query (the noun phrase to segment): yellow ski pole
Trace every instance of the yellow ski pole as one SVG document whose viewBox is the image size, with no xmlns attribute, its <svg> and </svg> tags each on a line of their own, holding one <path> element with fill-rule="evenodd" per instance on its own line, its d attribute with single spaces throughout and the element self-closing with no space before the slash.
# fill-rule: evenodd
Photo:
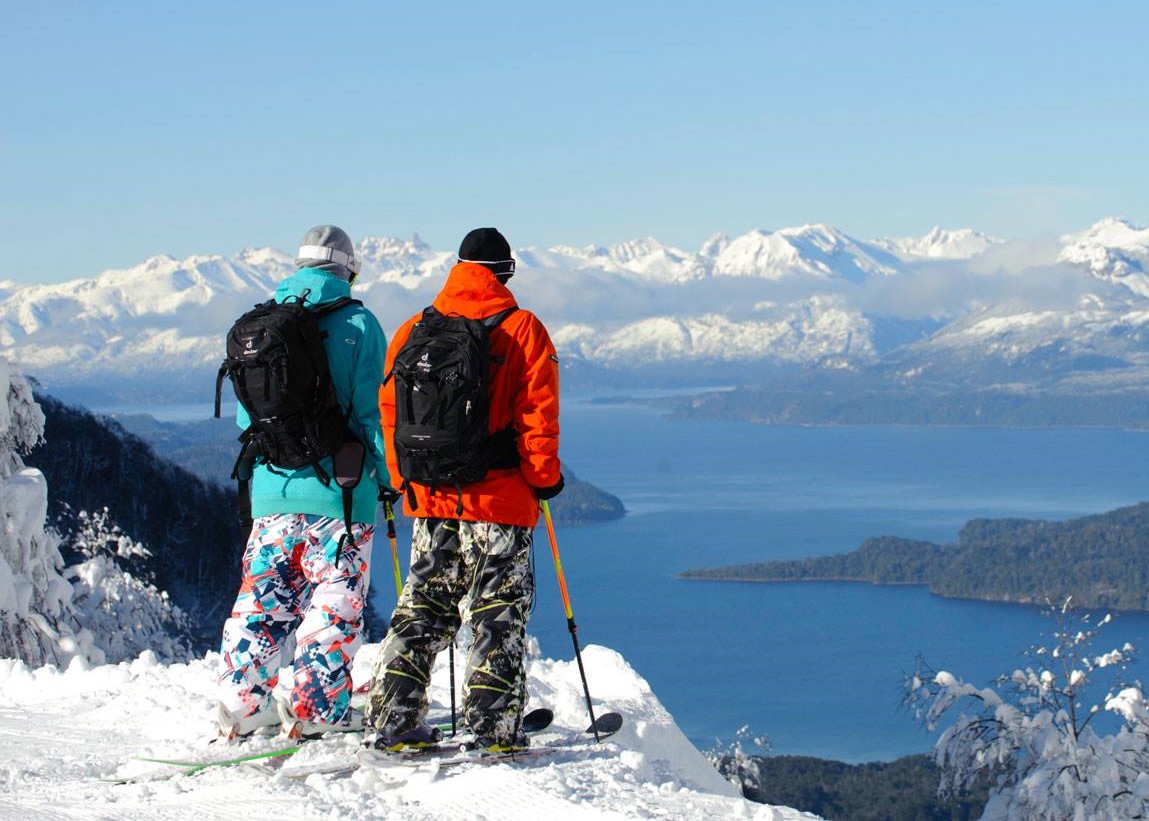
<svg viewBox="0 0 1149 821">
<path fill-rule="evenodd" d="M 383 501 L 385 516 L 387 523 L 387 533 L 390 543 L 393 562 L 393 566 L 394 576 L 397 594 L 397 599 L 402 593 L 402 579 L 398 554 L 397 551 L 397 537 L 395 525 L 395 517 L 392 503 L 388 498 Z"/>
<path fill-rule="evenodd" d="M 540 500 L 540 506 L 544 516 L 560 590 L 562 597 L 569 630 L 572 640 L 590 719 L 590 729 L 594 734 L 596 742 L 600 740 L 598 725 L 595 717 L 577 635 L 577 626 L 574 620 L 573 612 L 559 553 L 553 522 L 547 500 Z"/>
</svg>

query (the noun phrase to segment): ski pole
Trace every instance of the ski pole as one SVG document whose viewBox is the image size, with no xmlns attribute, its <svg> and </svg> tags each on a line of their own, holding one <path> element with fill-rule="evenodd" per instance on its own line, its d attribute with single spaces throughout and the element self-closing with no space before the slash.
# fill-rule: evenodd
<svg viewBox="0 0 1149 821">
<path fill-rule="evenodd" d="M 397 598 L 401 596 L 402 592 L 402 582 L 400 566 L 397 550 L 397 543 L 395 523 L 395 518 L 393 506 L 390 500 L 384 500 L 384 510 L 387 523 L 387 534 L 390 542 L 393 564 L 394 576 L 397 594 Z"/>
<path fill-rule="evenodd" d="M 563 570 L 553 523 L 547 500 L 540 500 L 540 506 L 544 516 L 560 590 L 562 597 L 569 630 L 572 640 L 591 724 L 590 728 L 594 734 L 596 742 L 600 741 L 599 733 L 582 659 L 580 647 L 577 635 L 577 626 L 575 622 Z"/>
<path fill-rule="evenodd" d="M 452 642 L 449 648 L 449 678 L 451 709 L 451 737 L 455 737 L 457 733 L 456 714 L 457 714 L 456 695 L 455 652 L 455 640 L 453 636 Z"/>
</svg>

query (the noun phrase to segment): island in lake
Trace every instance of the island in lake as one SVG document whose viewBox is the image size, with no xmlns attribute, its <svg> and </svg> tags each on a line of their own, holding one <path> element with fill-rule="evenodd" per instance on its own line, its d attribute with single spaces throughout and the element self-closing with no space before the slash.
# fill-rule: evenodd
<svg viewBox="0 0 1149 821">
<path fill-rule="evenodd" d="M 1022 519 L 973 519 L 963 527 L 955 544 L 943 544 L 886 536 L 869 539 L 851 553 L 798 560 L 775 561 L 690 570 L 679 574 L 684 579 L 769 582 L 834 581 L 925 585 L 935 595 L 1017 603 L 1061 602 L 1071 595 L 1076 606 L 1149 611 L 1149 501 L 1116 510 L 1060 522 Z"/>
</svg>

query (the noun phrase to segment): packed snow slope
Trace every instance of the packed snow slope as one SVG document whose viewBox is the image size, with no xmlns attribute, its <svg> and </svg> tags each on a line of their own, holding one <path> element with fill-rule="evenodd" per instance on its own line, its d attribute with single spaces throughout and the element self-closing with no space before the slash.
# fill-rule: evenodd
<svg viewBox="0 0 1149 821">
<path fill-rule="evenodd" d="M 139 756 L 172 759 L 226 757 L 281 745 L 278 739 L 259 739 L 235 746 L 208 744 L 215 731 L 215 655 L 168 667 L 146 652 L 131 662 L 90 667 L 78 657 L 64 671 L 50 665 L 34 670 L 17 660 L 0 659 L 0 818 L 28 820 L 73 818 L 138 819 L 292 818 L 385 819 L 549 819 L 659 818 L 674 819 L 750 818 L 777 821 L 813 817 L 795 810 L 748 803 L 687 740 L 644 681 L 615 651 L 590 645 L 582 652 L 597 711 L 618 710 L 626 717 L 622 731 L 603 743 L 521 763 L 439 768 L 433 761 L 414 766 L 389 764 L 340 775 L 308 772 L 323 764 L 353 761 L 359 735 L 336 736 L 307 743 L 278 768 L 247 766 L 209 769 L 190 777 L 167 765 L 132 760 Z M 532 706 L 552 706 L 556 724 L 535 742 L 540 745 L 588 724 L 576 662 L 542 659 L 532 652 L 528 669 Z M 435 669 L 431 692 L 433 716 L 449 715 L 449 674 L 444 663 Z M 366 645 L 356 657 L 355 680 L 366 681 L 379 645 Z"/>
</svg>

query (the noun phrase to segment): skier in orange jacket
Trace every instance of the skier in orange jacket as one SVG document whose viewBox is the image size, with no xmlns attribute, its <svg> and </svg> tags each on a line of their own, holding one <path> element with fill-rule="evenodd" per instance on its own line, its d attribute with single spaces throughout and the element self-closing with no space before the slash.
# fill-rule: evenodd
<svg viewBox="0 0 1149 821">
<path fill-rule="evenodd" d="M 520 308 L 506 285 L 516 266 L 506 239 L 493 227 L 470 231 L 459 248 L 459 258 L 432 307 L 441 314 L 483 320 L 511 309 L 489 332 L 489 431 L 495 454 L 483 479 L 457 486 L 430 487 L 404 478 L 396 445 L 396 380 L 388 378 L 380 389 L 379 402 L 388 466 L 396 482 L 405 481 L 405 513 L 414 518 L 410 571 L 375 668 L 367 707 L 365 745 L 393 751 L 435 743 L 438 732 L 425 724 L 427 705 L 426 689 L 435 655 L 451 643 L 462 622 L 461 603 L 474 633 L 464 680 L 463 717 L 481 748 L 504 751 L 527 746 L 520 726 L 526 700 L 524 652 L 525 628 L 534 600 L 532 546 L 540 499 L 551 499 L 563 489 L 559 445 L 559 367 L 554 345 L 539 318 Z M 395 361 L 423 314 L 411 318 L 396 331 L 388 348 L 385 373 L 392 374 Z"/>
</svg>

